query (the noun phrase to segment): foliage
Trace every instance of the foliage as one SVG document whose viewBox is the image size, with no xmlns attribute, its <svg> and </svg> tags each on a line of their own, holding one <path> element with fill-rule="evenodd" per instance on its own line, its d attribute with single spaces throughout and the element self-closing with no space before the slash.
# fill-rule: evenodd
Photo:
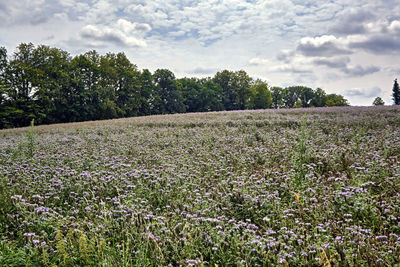
<svg viewBox="0 0 400 267">
<path fill-rule="evenodd" d="M 385 104 L 381 97 L 376 97 L 373 102 L 374 107 L 375 106 L 378 106 L 385 105 Z"/>
<path fill-rule="evenodd" d="M 392 92 L 392 94 L 395 106 L 396 105 L 400 105 L 400 90 L 399 85 L 397 81 L 397 78 L 396 80 L 395 78 L 393 87 Z"/>
</svg>

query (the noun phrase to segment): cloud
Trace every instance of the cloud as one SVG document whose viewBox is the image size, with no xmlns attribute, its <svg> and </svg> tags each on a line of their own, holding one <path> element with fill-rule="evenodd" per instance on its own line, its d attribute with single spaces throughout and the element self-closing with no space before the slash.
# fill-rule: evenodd
<svg viewBox="0 0 400 267">
<path fill-rule="evenodd" d="M 341 69 L 343 72 L 351 76 L 359 76 L 359 77 L 375 73 L 381 70 L 380 69 L 380 68 L 376 66 L 370 66 L 364 67 L 360 65 L 355 65 L 357 66 L 348 66 L 345 68 Z"/>
<path fill-rule="evenodd" d="M 385 34 L 378 34 L 380 35 L 376 35 L 368 37 L 363 41 L 353 42 L 349 44 L 349 47 L 352 48 L 357 49 L 361 49 L 374 54 L 392 54 L 400 52 L 400 36 L 396 36 Z"/>
<path fill-rule="evenodd" d="M 214 74 L 219 71 L 218 70 L 217 68 L 208 68 L 198 67 L 194 69 L 189 71 L 189 73 L 200 75 L 209 75 Z"/>
<path fill-rule="evenodd" d="M 249 64 L 254 66 L 265 65 L 270 64 L 271 62 L 271 61 L 267 59 L 259 58 L 255 57 L 257 58 L 252 58 L 249 60 Z"/>
<path fill-rule="evenodd" d="M 331 59 L 325 58 L 319 58 L 314 60 L 313 62 L 315 65 L 319 65 L 326 66 L 331 68 L 335 68 L 342 69 L 347 68 L 348 63 L 350 63 L 351 59 L 347 56 L 343 57 L 329 58 Z"/>
<path fill-rule="evenodd" d="M 346 10 L 342 13 L 336 18 L 336 24 L 331 27 L 330 31 L 337 34 L 342 34 L 346 35 L 355 34 L 364 34 L 367 30 L 365 26 L 365 22 L 371 21 L 375 19 L 375 15 L 371 11 L 367 10 L 359 9 L 349 9 L 351 10 Z"/>
<path fill-rule="evenodd" d="M 325 66 L 333 69 L 337 69 L 346 74 L 350 76 L 359 76 L 359 77 L 371 74 L 380 71 L 380 68 L 376 66 L 366 66 L 366 67 L 359 65 L 354 66 L 348 65 L 351 61 L 350 57 L 345 56 L 347 57 L 327 58 L 323 58 L 315 59 L 313 63 L 318 66 Z"/>
<path fill-rule="evenodd" d="M 369 98 L 376 97 L 382 95 L 383 92 L 381 88 L 377 87 L 369 87 L 371 88 L 366 88 L 362 89 L 358 88 L 350 89 L 345 91 L 344 94 L 351 97 L 356 97 Z"/>
<path fill-rule="evenodd" d="M 306 56 L 311 57 L 329 57 L 346 54 L 351 54 L 352 52 L 345 47 L 340 40 L 338 40 L 335 36 L 331 35 L 322 35 L 324 36 L 317 37 L 311 38 L 313 37 L 306 37 L 301 39 L 296 49 L 296 51 Z"/>
<path fill-rule="evenodd" d="M 91 40 L 92 41 L 108 43 L 112 43 L 119 46 L 134 47 L 144 47 L 147 45 L 145 41 L 129 35 L 122 31 L 121 31 L 107 27 L 103 27 L 94 25 L 87 25 L 81 30 L 80 35 L 83 39 Z"/>
</svg>

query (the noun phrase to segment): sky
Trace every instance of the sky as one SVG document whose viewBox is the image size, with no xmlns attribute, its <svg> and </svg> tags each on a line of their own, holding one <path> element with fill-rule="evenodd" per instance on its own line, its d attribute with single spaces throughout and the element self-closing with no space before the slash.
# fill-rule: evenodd
<svg viewBox="0 0 400 267">
<path fill-rule="evenodd" d="M 127 0 L 0 0 L 0 46 L 4 46 L 11 57 L 19 43 L 42 44 L 67 50 L 72 56 L 93 50 L 103 54 L 110 52 L 124 52 L 139 69 L 151 69 L 166 68 L 174 72 L 177 77 L 207 77 L 225 69 L 233 71 L 244 70 L 252 77 L 264 80 L 271 86 L 303 85 L 313 88 L 322 88 L 328 93 L 336 93 L 345 96 L 352 105 L 371 105 L 375 97 L 381 96 L 386 104 L 392 104 L 392 91 L 394 78 L 400 78 L 400 0 L 360 0 L 356 1 L 342 0 Z"/>
</svg>

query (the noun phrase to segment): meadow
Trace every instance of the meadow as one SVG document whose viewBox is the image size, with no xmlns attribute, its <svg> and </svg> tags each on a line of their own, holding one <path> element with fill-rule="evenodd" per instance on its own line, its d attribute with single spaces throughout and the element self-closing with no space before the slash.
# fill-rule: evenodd
<svg viewBox="0 0 400 267">
<path fill-rule="evenodd" d="M 380 107 L 353 107 L 199 113 L 144 117 L 30 127 L 0 131 L 0 266 L 278 266 L 400 266 L 400 108 L 396 106 Z"/>
</svg>

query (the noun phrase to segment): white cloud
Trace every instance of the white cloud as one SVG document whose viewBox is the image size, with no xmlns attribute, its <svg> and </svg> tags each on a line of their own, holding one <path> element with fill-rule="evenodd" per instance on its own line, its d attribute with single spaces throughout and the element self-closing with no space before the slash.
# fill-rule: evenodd
<svg viewBox="0 0 400 267">
<path fill-rule="evenodd" d="M 94 45 L 99 45 L 102 43 L 112 43 L 116 45 L 122 46 L 135 47 L 144 47 L 147 45 L 145 41 L 132 36 L 130 36 L 123 32 L 118 30 L 107 27 L 101 27 L 93 25 L 87 25 L 81 30 L 80 34 L 82 38 L 90 40 L 95 41 Z"/>
</svg>

